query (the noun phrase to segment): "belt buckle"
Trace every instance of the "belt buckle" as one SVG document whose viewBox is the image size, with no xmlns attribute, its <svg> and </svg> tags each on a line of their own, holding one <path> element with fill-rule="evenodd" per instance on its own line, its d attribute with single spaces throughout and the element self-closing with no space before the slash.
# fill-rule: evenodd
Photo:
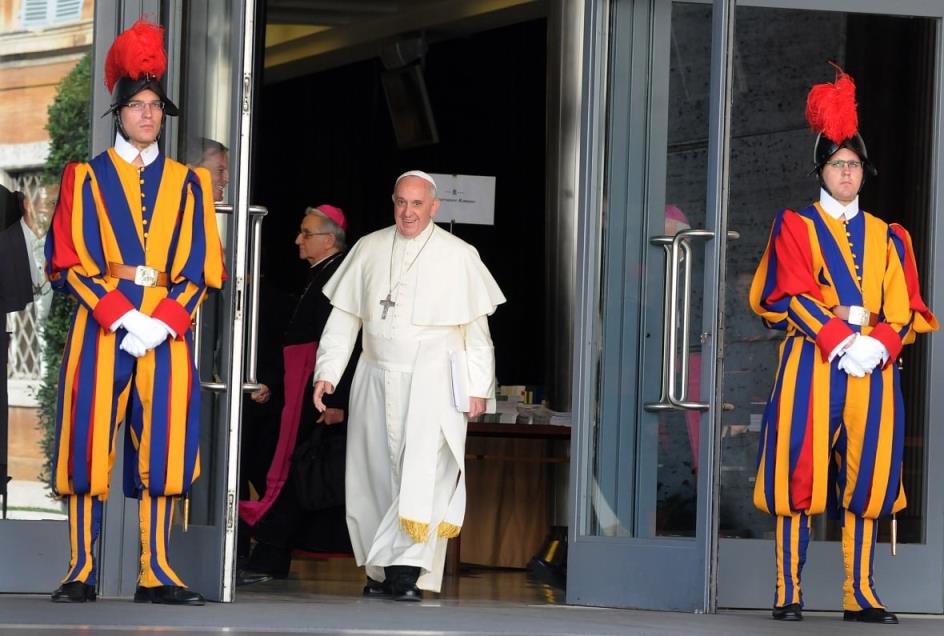
<svg viewBox="0 0 944 636">
<path fill-rule="evenodd" d="M 157 286 L 158 276 L 158 270 L 154 268 L 142 265 L 136 267 L 135 272 L 134 283 L 140 286 L 147 287 L 153 287 Z"/>
<path fill-rule="evenodd" d="M 847 321 L 852 324 L 855 324 L 864 327 L 869 325 L 870 323 L 871 312 L 862 306 L 853 306 L 855 305 L 849 307 L 849 316 Z"/>
</svg>

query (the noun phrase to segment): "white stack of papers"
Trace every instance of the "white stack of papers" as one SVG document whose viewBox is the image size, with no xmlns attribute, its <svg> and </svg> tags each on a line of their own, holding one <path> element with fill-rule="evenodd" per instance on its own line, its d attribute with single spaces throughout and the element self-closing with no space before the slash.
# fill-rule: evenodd
<svg viewBox="0 0 944 636">
<path fill-rule="evenodd" d="M 517 409 L 518 416 L 517 423 L 552 425 L 561 426 L 571 426 L 572 417 L 570 412 L 561 412 L 552 410 L 544 405 L 518 404 Z"/>
</svg>

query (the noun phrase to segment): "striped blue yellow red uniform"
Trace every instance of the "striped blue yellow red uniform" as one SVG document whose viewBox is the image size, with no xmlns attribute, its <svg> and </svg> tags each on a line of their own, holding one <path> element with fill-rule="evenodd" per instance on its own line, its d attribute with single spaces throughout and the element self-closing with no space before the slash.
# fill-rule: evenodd
<svg viewBox="0 0 944 636">
<path fill-rule="evenodd" d="M 58 199 L 46 245 L 47 273 L 55 289 L 71 294 L 77 301 L 60 371 L 53 472 L 55 491 L 69 500 L 71 564 L 64 582 L 96 580 L 92 549 L 101 525 L 101 506 L 108 494 L 120 423 L 125 420 L 123 488 L 126 496 L 138 498 L 142 539 L 140 586 L 183 585 L 167 563 L 166 554 L 174 497 L 186 493 L 199 474 L 200 385 L 194 364 L 191 318 L 209 288 L 220 288 L 224 276 L 222 251 L 215 218 L 209 174 L 203 169 L 194 170 L 161 155 L 141 170 L 121 158 L 113 148 L 84 163 L 70 163 L 64 170 Z M 132 308 L 163 321 L 175 334 L 138 359 L 118 348 L 126 330 L 109 328 Z M 151 267 L 167 275 L 167 286 L 145 287 L 109 274 L 109 264 Z"/>
<path fill-rule="evenodd" d="M 876 536 L 874 520 L 902 509 L 907 503 L 902 481 L 904 413 L 897 358 L 903 345 L 913 342 L 916 334 L 937 330 L 938 322 L 922 299 L 910 234 L 898 224 L 888 224 L 864 210 L 845 223 L 832 217 L 816 203 L 800 211 L 783 210 L 775 218 L 768 243 L 753 280 L 750 296 L 751 307 L 770 328 L 785 330 L 775 380 L 762 420 L 753 503 L 761 510 L 777 516 L 777 606 L 802 602 L 799 579 L 809 538 L 810 515 L 829 512 L 843 520 L 843 548 L 845 567 L 844 610 L 882 607 L 872 584 L 872 554 Z M 863 378 L 851 377 L 838 367 L 839 357 L 829 357 L 853 332 L 877 338 L 889 352 L 887 360 Z M 861 306 L 878 315 L 876 326 L 853 325 L 833 315 L 834 306 Z"/>
</svg>

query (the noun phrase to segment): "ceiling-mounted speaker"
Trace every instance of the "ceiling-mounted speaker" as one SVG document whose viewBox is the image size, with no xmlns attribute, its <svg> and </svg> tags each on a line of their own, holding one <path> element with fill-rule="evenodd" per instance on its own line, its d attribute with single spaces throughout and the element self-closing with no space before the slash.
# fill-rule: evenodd
<svg viewBox="0 0 944 636">
<path fill-rule="evenodd" d="M 387 71 L 401 68 L 422 60 L 429 49 L 424 36 L 418 35 L 416 36 L 405 37 L 383 45 L 380 55 L 383 66 Z"/>
</svg>

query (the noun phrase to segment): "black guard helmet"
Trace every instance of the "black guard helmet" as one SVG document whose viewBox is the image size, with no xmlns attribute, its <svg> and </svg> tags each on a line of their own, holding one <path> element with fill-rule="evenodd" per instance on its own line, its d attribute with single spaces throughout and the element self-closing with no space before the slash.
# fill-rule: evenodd
<svg viewBox="0 0 944 636">
<path fill-rule="evenodd" d="M 864 185 L 867 176 L 876 176 L 878 172 L 874 165 L 869 159 L 864 140 L 857 131 L 852 137 L 847 138 L 838 144 L 821 133 L 817 137 L 814 143 L 813 156 L 813 162 L 814 166 L 809 173 L 811 175 L 815 173 L 821 186 L 828 191 L 822 178 L 822 170 L 826 162 L 837 152 L 842 148 L 846 148 L 857 154 L 863 165 L 863 176 L 862 185 Z"/>
</svg>

